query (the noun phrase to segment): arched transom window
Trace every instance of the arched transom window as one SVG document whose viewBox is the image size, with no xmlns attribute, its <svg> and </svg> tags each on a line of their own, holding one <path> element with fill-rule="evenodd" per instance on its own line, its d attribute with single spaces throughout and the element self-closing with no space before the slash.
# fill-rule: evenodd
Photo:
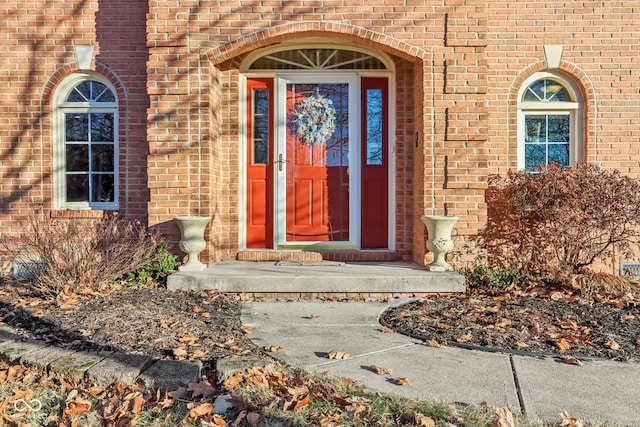
<svg viewBox="0 0 640 427">
<path fill-rule="evenodd" d="M 368 53 L 355 50 L 342 49 L 336 48 L 304 48 L 276 51 L 259 57 L 248 66 L 248 70 L 385 70 L 388 68 L 382 60 Z"/>
<path fill-rule="evenodd" d="M 573 83 L 562 77 L 551 73 L 538 73 L 526 81 L 521 89 L 519 100 L 518 165 L 520 169 L 535 170 L 539 167 L 553 163 L 563 166 L 570 166 L 581 160 L 582 154 L 581 140 L 582 124 L 578 112 L 581 108 L 581 100 L 579 96 L 579 92 Z"/>
<path fill-rule="evenodd" d="M 56 120 L 56 133 L 57 139 L 55 147 L 56 171 L 56 204 L 58 208 L 76 208 L 117 209 L 117 184 L 118 180 L 117 153 L 117 125 L 118 121 L 115 91 L 98 76 L 73 75 L 61 84 L 59 91 Z"/>
</svg>

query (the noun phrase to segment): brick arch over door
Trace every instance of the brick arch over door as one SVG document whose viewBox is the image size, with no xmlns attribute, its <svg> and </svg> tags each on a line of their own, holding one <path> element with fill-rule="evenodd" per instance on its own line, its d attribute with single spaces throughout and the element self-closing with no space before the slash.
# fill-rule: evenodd
<svg viewBox="0 0 640 427">
<path fill-rule="evenodd" d="M 547 71 L 561 72 L 567 79 L 573 80 L 579 87 L 582 92 L 584 107 L 584 123 L 583 132 L 584 162 L 598 162 L 597 143 L 598 138 L 597 119 L 597 99 L 595 87 L 587 74 L 576 65 L 565 61 L 561 61 L 559 67 L 554 69 L 548 69 L 546 61 L 539 61 L 520 71 L 512 83 L 508 93 L 509 111 L 508 127 L 509 131 L 509 165 L 513 165 L 517 157 L 514 153 L 517 148 L 517 116 L 518 94 L 526 79 L 538 72 Z"/>
<path fill-rule="evenodd" d="M 351 41 L 365 44 L 370 47 L 376 48 L 409 61 L 429 61 L 428 51 L 389 36 L 360 27 L 342 23 L 303 21 L 294 23 L 289 23 L 273 27 L 249 34 L 213 49 L 206 54 L 214 65 L 220 64 L 229 60 L 260 48 L 274 44 L 286 39 L 290 39 L 293 34 L 296 38 L 333 35 L 338 36 L 345 41 Z"/>
<path fill-rule="evenodd" d="M 355 44 L 385 53 L 395 59 L 396 77 L 403 76 L 400 82 L 396 79 L 396 89 L 398 98 L 409 100 L 412 104 L 398 110 L 411 117 L 399 121 L 401 130 L 397 126 L 395 137 L 402 151 L 395 154 L 397 160 L 402 155 L 404 176 L 396 180 L 396 196 L 395 251 L 373 256 L 410 261 L 423 258 L 424 249 L 413 250 L 417 248 L 424 248 L 423 232 L 414 233 L 413 212 L 423 212 L 420 187 L 433 178 L 424 174 L 422 164 L 435 154 L 431 152 L 425 153 L 424 143 L 418 150 L 413 150 L 416 134 L 425 139 L 432 138 L 430 121 L 433 115 L 432 87 L 434 83 L 433 52 L 381 34 L 348 24 L 300 22 L 282 25 L 258 31 L 202 53 L 209 61 L 211 104 L 210 124 L 212 147 L 225 145 L 212 142 L 220 138 L 231 141 L 238 114 L 227 117 L 232 121 L 225 123 L 224 114 L 226 102 L 234 98 L 225 92 L 229 88 L 235 89 L 241 60 L 253 51 L 285 41 L 322 37 L 338 43 Z M 226 216 L 233 217 L 233 212 L 219 212 L 212 222 L 208 238 L 213 244 L 215 259 L 235 259 L 238 231 L 235 223 L 225 222 Z M 212 210 L 218 212 L 219 206 L 225 206 L 226 200 L 219 199 L 225 190 L 222 180 L 212 173 L 210 183 Z M 212 155 L 212 169 L 224 169 L 228 162 L 220 152 L 213 150 Z M 353 256 L 350 252 L 337 251 L 329 255 L 334 257 Z M 237 203 L 237 193 L 229 196 L 233 203 Z M 362 257 L 367 254 L 361 253 L 355 256 Z M 416 246 L 414 239 L 420 240 Z"/>
</svg>

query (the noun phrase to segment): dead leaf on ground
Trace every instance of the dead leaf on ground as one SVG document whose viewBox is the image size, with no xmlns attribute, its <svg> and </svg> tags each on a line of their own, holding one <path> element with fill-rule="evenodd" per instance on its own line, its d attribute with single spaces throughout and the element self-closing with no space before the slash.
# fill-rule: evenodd
<svg viewBox="0 0 640 427">
<path fill-rule="evenodd" d="M 605 343 L 605 346 L 611 349 L 612 350 L 617 351 L 621 350 L 621 348 L 619 344 L 614 340 L 613 339 Z"/>
<path fill-rule="evenodd" d="M 263 347 L 263 350 L 269 352 L 276 352 L 282 349 L 283 347 L 275 345 L 273 346 L 267 346 Z"/>
<path fill-rule="evenodd" d="M 376 365 L 371 365 L 367 367 L 367 369 L 379 375 L 391 375 L 394 371 L 390 368 L 388 368 Z"/>
<path fill-rule="evenodd" d="M 454 326 L 443 323 L 437 323 L 436 326 L 437 328 L 446 330 L 453 329 L 454 327 Z"/>
<path fill-rule="evenodd" d="M 623 322 L 634 319 L 637 316 L 633 315 L 622 315 L 621 317 L 621 321 Z"/>
<path fill-rule="evenodd" d="M 412 385 L 409 379 L 404 377 L 399 378 L 393 379 L 393 383 L 396 385 L 401 386 L 410 386 Z"/>
<path fill-rule="evenodd" d="M 445 347 L 444 345 L 439 343 L 437 340 L 433 339 L 428 339 L 430 340 L 425 341 L 425 345 L 431 347 L 436 348 L 440 348 Z"/>
<path fill-rule="evenodd" d="M 395 333 L 395 330 L 392 329 L 387 327 L 382 327 L 377 329 L 379 330 L 377 331 L 384 333 Z"/>
<path fill-rule="evenodd" d="M 570 349 L 571 347 L 570 343 L 565 338 L 561 338 L 555 342 L 555 346 L 561 351 L 565 351 Z"/>
<path fill-rule="evenodd" d="M 561 419 L 560 426 L 563 427 L 583 427 L 584 425 L 582 421 L 576 418 L 570 416 L 567 411 L 564 411 L 561 415 L 560 413 Z"/>
<path fill-rule="evenodd" d="M 189 414 L 189 419 L 194 420 L 205 415 L 213 414 L 214 407 L 213 403 L 207 402 L 196 406 L 195 404 L 191 403 L 188 404 L 187 408 L 190 409 Z"/>
<path fill-rule="evenodd" d="M 456 338 L 456 341 L 460 343 L 463 343 L 471 341 L 474 338 L 469 334 L 465 334 Z"/>
<path fill-rule="evenodd" d="M 200 396 L 206 398 L 210 397 L 214 395 L 216 391 L 214 387 L 206 380 L 196 383 L 192 383 L 188 384 L 187 390 L 192 392 L 192 398 L 196 398 Z"/>
<path fill-rule="evenodd" d="M 311 314 L 307 316 L 303 316 L 304 319 L 315 319 L 320 317 L 320 315 L 315 314 Z"/>
<path fill-rule="evenodd" d="M 241 331 L 245 334 L 250 334 L 252 333 L 252 329 L 251 328 L 246 326 L 242 326 L 241 329 Z"/>
<path fill-rule="evenodd" d="M 86 415 L 89 411 L 91 407 L 91 403 L 89 401 L 79 398 L 74 401 L 68 403 L 62 415 L 62 420 L 71 417 L 78 417 Z"/>
<path fill-rule="evenodd" d="M 638 339 L 637 338 L 635 342 L 636 344 L 636 345 L 640 346 L 640 338 L 639 338 Z"/>
<path fill-rule="evenodd" d="M 573 356 L 567 355 L 563 355 L 565 356 L 561 356 L 561 358 L 565 363 L 579 366 L 583 366 L 583 364 L 580 360 Z"/>
<path fill-rule="evenodd" d="M 351 356 L 348 353 L 341 351 L 334 350 L 329 352 L 326 356 L 326 358 L 330 359 L 341 360 L 347 359 Z"/>
<path fill-rule="evenodd" d="M 526 343 L 522 341 L 518 341 L 515 343 L 518 348 L 526 348 L 530 346 Z"/>
<path fill-rule="evenodd" d="M 412 426 L 421 427 L 434 427 L 436 426 L 435 421 L 431 418 L 423 414 L 419 413 L 414 413 L 411 423 Z"/>
<path fill-rule="evenodd" d="M 495 413 L 495 417 L 492 423 L 492 427 L 514 427 L 515 425 L 512 412 L 510 408 L 506 407 L 501 407 L 496 409 Z"/>
</svg>

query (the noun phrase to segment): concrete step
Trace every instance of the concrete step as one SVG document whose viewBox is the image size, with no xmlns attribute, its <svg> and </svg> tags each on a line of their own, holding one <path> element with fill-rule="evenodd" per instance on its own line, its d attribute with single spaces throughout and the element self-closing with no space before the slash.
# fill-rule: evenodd
<svg viewBox="0 0 640 427">
<path fill-rule="evenodd" d="M 199 272 L 178 272 L 168 277 L 168 288 L 172 290 L 184 289 L 193 290 L 217 290 L 221 292 L 236 292 L 260 294 L 290 294 L 294 293 L 311 294 L 384 294 L 396 296 L 415 295 L 440 292 L 464 292 L 464 276 L 454 272 L 431 272 L 415 264 L 399 262 L 379 263 L 347 263 L 326 261 L 314 262 L 263 262 L 229 261 L 215 264 Z"/>
</svg>

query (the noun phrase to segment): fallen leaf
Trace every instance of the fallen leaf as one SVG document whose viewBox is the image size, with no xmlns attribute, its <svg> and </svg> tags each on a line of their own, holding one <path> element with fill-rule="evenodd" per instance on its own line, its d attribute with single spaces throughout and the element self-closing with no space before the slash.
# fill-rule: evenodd
<svg viewBox="0 0 640 427">
<path fill-rule="evenodd" d="M 509 407 L 501 407 L 496 409 L 495 413 L 495 417 L 492 423 L 492 427 L 514 427 L 515 425 L 512 412 Z"/>
<path fill-rule="evenodd" d="M 439 343 L 434 339 L 430 339 L 430 340 L 425 341 L 425 345 L 430 347 L 439 348 L 443 347 L 443 345 Z"/>
<path fill-rule="evenodd" d="M 275 345 L 273 346 L 267 346 L 263 347 L 263 351 L 264 350 L 268 352 L 276 352 L 282 349 L 282 347 L 280 346 Z"/>
<path fill-rule="evenodd" d="M 623 322 L 625 321 L 634 319 L 637 316 L 633 315 L 622 315 L 621 317 L 621 321 Z"/>
<path fill-rule="evenodd" d="M 255 412 L 251 412 L 247 414 L 246 418 L 248 423 L 252 426 L 256 426 L 258 422 L 260 419 L 260 414 L 259 414 Z"/>
<path fill-rule="evenodd" d="M 173 391 L 167 393 L 167 395 L 173 399 L 179 399 L 185 396 L 187 392 L 188 391 L 186 387 L 179 387 L 179 388 Z"/>
<path fill-rule="evenodd" d="M 437 323 L 436 326 L 437 328 L 441 329 L 450 330 L 448 329 L 453 329 L 454 327 L 450 325 L 442 323 Z"/>
<path fill-rule="evenodd" d="M 213 414 L 214 406 L 211 402 L 207 402 L 191 408 L 190 407 L 189 415 L 190 419 L 194 420 L 205 415 Z M 188 405 L 193 405 L 192 403 Z"/>
<path fill-rule="evenodd" d="M 473 338 L 472 336 L 468 334 L 464 334 L 464 335 L 457 337 L 456 340 L 457 342 L 462 343 L 468 342 L 472 340 Z"/>
<path fill-rule="evenodd" d="M 252 333 L 252 329 L 249 327 L 243 326 L 242 325 L 241 330 L 244 334 L 248 334 Z"/>
<path fill-rule="evenodd" d="M 377 329 L 379 330 L 377 331 L 384 333 L 395 333 L 395 330 L 392 329 L 387 327 L 382 327 Z"/>
<path fill-rule="evenodd" d="M 205 318 L 210 318 L 211 316 L 212 315 L 208 312 L 205 312 L 201 313 L 201 316 Z"/>
<path fill-rule="evenodd" d="M 404 386 L 411 386 L 411 383 L 408 378 L 403 377 L 401 378 L 397 378 L 393 380 L 393 382 L 395 385 Z"/>
<path fill-rule="evenodd" d="M 560 426 L 563 427 L 583 427 L 583 422 L 580 420 L 570 416 L 567 411 L 565 411 L 560 415 L 561 417 L 561 421 Z"/>
<path fill-rule="evenodd" d="M 315 319 L 320 317 L 320 315 L 314 314 L 310 314 L 312 315 L 304 316 L 303 317 L 303 318 L 308 319 Z"/>
<path fill-rule="evenodd" d="M 31 314 L 34 316 L 40 316 L 44 314 L 45 313 L 43 309 L 37 308 L 39 309 L 35 309 Z"/>
<path fill-rule="evenodd" d="M 393 371 L 391 368 L 387 368 L 380 366 L 376 365 L 372 365 L 367 367 L 367 369 L 379 375 L 391 375 Z"/>
<path fill-rule="evenodd" d="M 562 299 L 563 298 L 563 294 L 560 292 L 556 292 L 558 291 L 554 292 L 550 295 L 550 299 L 554 301 L 558 301 Z"/>
<path fill-rule="evenodd" d="M 212 397 L 215 393 L 215 388 L 206 380 L 196 383 L 192 383 L 188 384 L 187 390 L 192 392 L 192 397 L 195 398 L 201 396 L 205 398 Z"/>
<path fill-rule="evenodd" d="M 348 359 L 350 355 L 348 353 L 334 350 L 330 352 L 325 356 L 329 359 L 341 360 Z"/>
<path fill-rule="evenodd" d="M 294 411 L 305 407 L 309 405 L 310 401 L 309 395 L 294 396 L 290 397 L 291 398 L 283 400 L 283 405 L 282 409 L 286 411 Z"/>
<path fill-rule="evenodd" d="M 192 307 L 191 307 L 190 311 L 194 313 L 199 313 L 205 311 L 199 306 L 194 306 Z"/>
<path fill-rule="evenodd" d="M 583 364 L 580 360 L 573 356 L 567 355 L 563 355 L 565 356 L 561 356 L 561 358 L 565 363 L 579 366 L 583 366 Z"/>
<path fill-rule="evenodd" d="M 521 341 L 518 341 L 515 343 L 518 348 L 526 348 L 530 346 L 526 343 Z"/>
<path fill-rule="evenodd" d="M 418 413 L 414 413 L 413 418 L 411 424 L 412 426 L 421 427 L 435 427 L 435 421 L 431 418 L 423 414 Z"/>
<path fill-rule="evenodd" d="M 241 373 L 240 373 L 233 375 L 225 379 L 222 384 L 224 389 L 230 391 L 232 391 L 236 389 L 243 380 L 245 376 Z"/>
<path fill-rule="evenodd" d="M 69 417 L 78 417 L 86 415 L 89 411 L 91 407 L 91 403 L 89 401 L 79 398 L 74 401 L 68 403 L 62 415 L 62 419 L 65 419 Z"/>
<path fill-rule="evenodd" d="M 178 358 L 182 358 L 186 357 L 188 353 L 185 347 L 179 347 L 172 350 L 173 355 Z"/>
<path fill-rule="evenodd" d="M 229 425 L 227 423 L 224 419 L 224 418 L 219 415 L 215 414 L 213 417 L 211 423 L 212 421 L 213 425 L 221 427 L 225 427 Z"/>
<path fill-rule="evenodd" d="M 605 343 L 605 346 L 615 351 L 621 350 L 621 348 L 619 344 L 614 340 L 613 339 Z"/>
<path fill-rule="evenodd" d="M 134 398 L 131 410 L 134 414 L 139 414 L 142 410 L 144 406 L 145 400 L 143 396 L 139 395 Z"/>
<path fill-rule="evenodd" d="M 640 346 L 640 338 L 639 338 L 638 339 L 637 338 L 635 342 L 636 344 L 636 345 Z"/>
<path fill-rule="evenodd" d="M 565 351 L 570 349 L 572 347 L 571 346 L 568 341 L 564 338 L 561 338 L 555 342 L 555 346 L 561 351 Z"/>
<path fill-rule="evenodd" d="M 541 330 L 541 328 L 538 322 L 537 322 L 531 327 L 531 331 L 534 335 L 538 336 L 540 334 Z"/>
</svg>

